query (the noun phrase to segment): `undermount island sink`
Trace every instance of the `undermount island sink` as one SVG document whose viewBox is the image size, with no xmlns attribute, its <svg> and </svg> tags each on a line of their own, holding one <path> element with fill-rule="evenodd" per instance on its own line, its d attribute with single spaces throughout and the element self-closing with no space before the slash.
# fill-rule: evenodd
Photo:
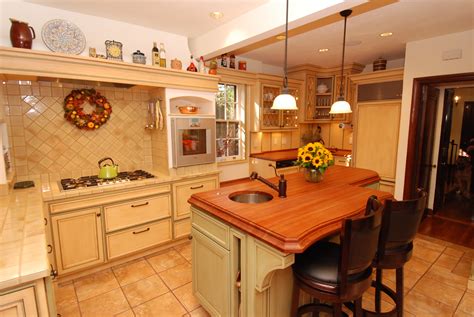
<svg viewBox="0 0 474 317">
<path fill-rule="evenodd" d="M 273 199 L 272 195 L 268 193 L 260 191 L 241 191 L 233 193 L 229 194 L 229 199 L 236 202 L 243 203 L 254 204 L 267 202 Z"/>
</svg>

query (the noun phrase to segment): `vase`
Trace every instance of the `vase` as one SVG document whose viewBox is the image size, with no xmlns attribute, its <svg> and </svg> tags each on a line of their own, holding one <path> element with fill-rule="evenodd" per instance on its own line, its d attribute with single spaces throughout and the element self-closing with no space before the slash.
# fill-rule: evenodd
<svg viewBox="0 0 474 317">
<path fill-rule="evenodd" d="M 11 42 L 13 47 L 31 49 L 33 39 L 35 39 L 35 34 L 34 29 L 25 22 L 23 22 L 10 18 L 11 24 L 10 32 L 10 36 Z"/>
<path fill-rule="evenodd" d="M 304 172 L 304 174 L 306 181 L 311 182 L 318 183 L 322 181 L 323 179 L 323 173 L 316 169 L 305 169 Z"/>
</svg>

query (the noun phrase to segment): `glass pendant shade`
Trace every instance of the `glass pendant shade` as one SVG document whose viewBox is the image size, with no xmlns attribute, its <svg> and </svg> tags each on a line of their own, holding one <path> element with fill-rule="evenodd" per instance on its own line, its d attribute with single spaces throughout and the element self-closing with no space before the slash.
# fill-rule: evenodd
<svg viewBox="0 0 474 317">
<path fill-rule="evenodd" d="M 297 110 L 297 107 L 295 97 L 290 94 L 289 94 L 287 89 L 283 89 L 282 93 L 275 98 L 272 105 L 271 109 L 274 110 Z"/>
<path fill-rule="evenodd" d="M 339 100 L 332 104 L 329 114 L 339 114 L 352 113 L 351 107 L 349 103 L 342 98 L 339 99 Z"/>
</svg>

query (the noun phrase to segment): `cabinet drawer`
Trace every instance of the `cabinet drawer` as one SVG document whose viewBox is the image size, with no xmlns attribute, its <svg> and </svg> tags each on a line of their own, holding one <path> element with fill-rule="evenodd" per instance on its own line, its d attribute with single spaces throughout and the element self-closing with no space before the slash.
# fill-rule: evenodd
<svg viewBox="0 0 474 317">
<path fill-rule="evenodd" d="M 187 219 L 184 219 L 177 221 L 174 222 L 174 238 L 180 238 L 186 236 L 188 236 L 191 232 L 191 219 L 189 218 L 185 218 Z"/>
<path fill-rule="evenodd" d="M 209 216 L 195 208 L 192 208 L 192 226 L 209 237 L 215 242 L 221 245 L 227 249 L 229 249 L 229 244 L 230 228 L 226 225 Z"/>
<path fill-rule="evenodd" d="M 163 194 L 165 195 L 156 196 L 144 199 L 130 201 L 128 202 L 104 207 L 105 217 L 105 224 L 106 232 L 108 232 L 133 226 L 160 219 L 171 216 L 171 207 L 170 194 Z"/>
<path fill-rule="evenodd" d="M 0 316 L 13 316 L 17 317 L 38 316 L 38 312 L 36 307 L 35 294 L 34 287 L 29 287 L 27 288 L 10 293 L 0 295 Z"/>
<path fill-rule="evenodd" d="M 106 236 L 107 251 L 108 259 L 112 259 L 134 252 L 145 249 L 164 242 L 172 240 L 171 227 L 171 219 L 167 219 L 158 222 L 130 229 L 116 233 L 110 234 Z"/>
<path fill-rule="evenodd" d="M 180 219 L 184 218 L 189 217 L 190 211 L 190 206 L 187 201 L 192 194 L 215 189 L 218 187 L 217 178 L 208 178 L 204 179 L 179 183 L 174 185 L 174 219 Z"/>
</svg>

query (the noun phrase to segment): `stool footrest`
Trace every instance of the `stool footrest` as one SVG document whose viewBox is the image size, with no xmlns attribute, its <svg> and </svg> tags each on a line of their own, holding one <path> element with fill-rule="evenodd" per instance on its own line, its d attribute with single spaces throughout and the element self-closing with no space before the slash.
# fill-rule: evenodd
<svg viewBox="0 0 474 317">
<path fill-rule="evenodd" d="M 297 316 L 300 316 L 307 313 L 321 312 L 325 312 L 331 314 L 333 314 L 334 310 L 332 306 L 326 304 L 316 303 L 311 303 L 300 306 L 297 311 Z M 345 317 L 349 317 L 349 315 L 343 311 L 342 310 L 342 315 Z"/>
<path fill-rule="evenodd" d="M 382 292 L 389 296 L 395 304 L 395 306 L 392 310 L 385 312 L 377 312 L 364 309 L 363 310 L 363 316 L 366 317 L 393 317 L 397 316 L 396 297 L 396 293 L 391 289 L 382 283 L 380 286 Z M 372 281 L 372 287 L 376 287 L 376 281 Z"/>
</svg>

